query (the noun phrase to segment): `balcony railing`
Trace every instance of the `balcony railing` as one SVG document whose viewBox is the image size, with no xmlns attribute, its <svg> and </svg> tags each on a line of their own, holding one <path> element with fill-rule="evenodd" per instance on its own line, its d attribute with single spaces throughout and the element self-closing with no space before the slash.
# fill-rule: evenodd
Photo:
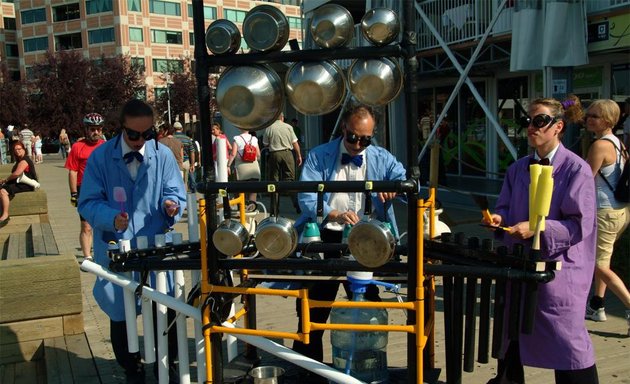
<svg viewBox="0 0 630 384">
<path fill-rule="evenodd" d="M 418 2 L 419 6 L 427 16 L 444 41 L 448 44 L 455 44 L 478 40 L 485 31 L 498 9 L 501 0 L 426 0 Z M 630 0 L 585 0 L 588 15 L 610 12 L 630 6 Z M 491 32 L 491 36 L 497 36 L 511 33 L 512 27 L 512 18 L 514 11 L 514 1 L 508 1 L 508 6 L 502 10 Z M 417 15 L 416 23 L 418 30 L 418 50 L 424 50 L 438 48 L 439 44 L 421 17 Z"/>
</svg>

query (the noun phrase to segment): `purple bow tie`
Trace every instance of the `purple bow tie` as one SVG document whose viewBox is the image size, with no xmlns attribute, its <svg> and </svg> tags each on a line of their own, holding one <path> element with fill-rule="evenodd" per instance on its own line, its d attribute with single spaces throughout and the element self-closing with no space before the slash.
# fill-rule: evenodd
<svg viewBox="0 0 630 384">
<path fill-rule="evenodd" d="M 550 160 L 547 158 L 542 159 L 538 160 L 537 161 L 534 157 L 530 158 L 529 163 L 530 164 L 550 165 Z"/>
<path fill-rule="evenodd" d="M 341 164 L 345 165 L 351 162 L 357 166 L 357 167 L 361 167 L 363 163 L 363 157 L 362 155 L 358 155 L 352 156 L 346 153 L 342 153 Z"/>
</svg>

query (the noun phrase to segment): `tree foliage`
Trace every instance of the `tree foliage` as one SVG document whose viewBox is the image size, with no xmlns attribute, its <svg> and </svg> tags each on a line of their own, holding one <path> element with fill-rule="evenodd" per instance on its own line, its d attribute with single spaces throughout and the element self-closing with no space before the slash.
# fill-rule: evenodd
<svg viewBox="0 0 630 384">
<path fill-rule="evenodd" d="M 5 127 L 9 125 L 19 125 L 25 123 L 29 123 L 27 109 L 27 94 L 22 81 L 12 79 L 5 61 L 0 64 L 0 73 L 3 80 L 0 83 L 0 103 L 2 106 L 0 109 L 0 126 Z"/>
<path fill-rule="evenodd" d="M 187 113 L 192 117 L 192 115 L 198 115 L 197 90 L 196 81 L 191 71 L 178 72 L 170 71 L 167 76 L 169 80 L 169 94 L 164 92 L 155 98 L 155 108 L 159 115 L 164 116 L 163 120 L 168 122 L 168 102 L 170 93 L 170 103 L 172 122 L 176 121 L 176 116 L 179 116 L 180 121 L 184 123 L 184 114 Z"/>
<path fill-rule="evenodd" d="M 91 61 L 85 58 L 79 51 L 64 50 L 57 52 L 47 52 L 44 60 L 32 66 L 32 73 L 27 83 L 28 93 L 24 93 L 25 102 L 19 105 L 19 89 L 24 90 L 7 80 L 1 84 L 2 96 L 3 104 L 2 113 L 9 116 L 0 115 L 0 123 L 14 119 L 29 121 L 34 131 L 41 131 L 44 136 L 56 137 L 61 129 L 65 128 L 70 136 L 77 137 L 84 136 L 82 118 L 86 113 L 95 112 L 102 114 L 106 120 L 105 131 L 110 130 L 117 125 L 118 111 L 126 101 L 133 97 L 138 88 L 144 87 L 144 79 L 138 68 L 131 65 L 129 57 L 120 55 Z M 4 100 L 12 100 L 16 106 L 9 109 L 4 107 Z M 26 113 L 28 117 L 20 117 Z"/>
</svg>

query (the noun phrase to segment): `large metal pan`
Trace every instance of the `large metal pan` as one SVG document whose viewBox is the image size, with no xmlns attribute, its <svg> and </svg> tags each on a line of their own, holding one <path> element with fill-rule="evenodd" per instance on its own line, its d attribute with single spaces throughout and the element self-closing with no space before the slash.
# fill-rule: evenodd
<svg viewBox="0 0 630 384">
<path fill-rule="evenodd" d="M 350 90 L 357 100 L 365 104 L 372 106 L 382 106 L 387 104 L 397 97 L 401 90 L 403 77 L 400 67 L 397 62 L 388 58 L 384 57 L 375 59 L 357 59 L 353 62 L 348 71 L 348 81 Z"/>
<path fill-rule="evenodd" d="M 221 75 L 217 84 L 216 95 L 217 103 L 222 116 L 231 122 L 238 128 L 246 130 L 257 130 L 265 128 L 275 121 L 283 110 L 283 98 L 282 81 L 275 71 L 267 66 L 259 65 L 230 67 Z"/>
<path fill-rule="evenodd" d="M 313 13 L 309 28 L 313 40 L 319 47 L 326 48 L 336 48 L 345 46 L 353 39 L 354 31 L 354 21 L 349 11 L 342 6 L 336 4 L 328 3 L 316 9 Z"/>
<path fill-rule="evenodd" d="M 243 32 L 244 38 L 250 48 L 261 52 L 280 50 L 285 46 L 289 38 L 289 34 L 290 30 L 288 20 L 284 14 L 276 7 L 269 5 L 260 5 L 251 9 L 246 15 L 243 22 Z"/>
<path fill-rule="evenodd" d="M 231 54 L 237 52 L 241 44 L 241 35 L 237 26 L 231 21 L 224 19 L 214 21 L 207 29 L 205 37 L 206 44 L 209 50 L 216 55 L 227 54 Z"/>
<path fill-rule="evenodd" d="M 330 113 L 336 109 L 343 101 L 345 94 L 345 79 L 342 71 L 333 61 L 322 61 L 320 62 L 298 62 L 293 64 L 287 72 L 285 80 L 285 88 L 289 102 L 294 108 L 303 114 L 308 115 L 318 115 Z"/>
<path fill-rule="evenodd" d="M 392 259 L 394 255 L 396 241 L 388 224 L 375 219 L 361 221 L 352 227 L 348 236 L 348 245 L 350 252 L 359 263 L 365 266 L 374 268 L 382 266 Z"/>
<path fill-rule="evenodd" d="M 293 222 L 286 218 L 270 216 L 259 223 L 255 235 L 255 243 L 257 249 L 265 258 L 277 260 L 286 258 L 296 249 L 297 245 L 298 236 L 297 232 L 293 226 Z"/>
<path fill-rule="evenodd" d="M 249 238 L 249 234 L 247 230 L 239 221 L 230 219 L 223 221 L 213 234 L 212 239 L 215 246 L 220 252 L 228 256 L 233 256 L 240 253 L 245 245 L 247 245 Z"/>
<path fill-rule="evenodd" d="M 379 46 L 387 45 L 396 39 L 400 31 L 400 22 L 398 16 L 395 11 L 387 8 L 375 8 L 368 11 L 363 17 L 361 23 L 361 30 L 364 37 L 373 44 Z"/>
</svg>

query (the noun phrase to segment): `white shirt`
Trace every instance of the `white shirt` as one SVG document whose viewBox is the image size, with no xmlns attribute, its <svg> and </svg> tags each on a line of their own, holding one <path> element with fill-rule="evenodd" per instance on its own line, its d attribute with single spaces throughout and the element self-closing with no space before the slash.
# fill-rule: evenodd
<svg viewBox="0 0 630 384">
<path fill-rule="evenodd" d="M 126 164 L 131 177 L 135 182 L 140 163 L 135 157 L 132 161 Z M 130 152 L 133 152 L 132 148 L 128 146 L 124 139 L 121 136 L 121 140 L 122 156 L 123 156 Z M 145 152 L 145 145 L 137 152 L 144 156 Z"/>
<path fill-rule="evenodd" d="M 362 181 L 366 180 L 367 162 L 366 151 L 364 150 L 359 154 L 363 156 L 363 162 L 360 168 L 351 162 L 344 165 L 341 164 L 341 159 L 343 154 L 349 154 L 344 145 L 342 140 L 340 143 L 340 149 L 335 174 L 334 181 Z M 343 212 L 351 210 L 357 213 L 360 219 L 363 215 L 364 207 L 364 192 L 356 192 L 344 193 L 332 193 L 329 202 L 330 208 Z M 342 231 L 344 225 L 334 222 L 327 222 L 324 227 L 329 230 Z"/>
</svg>

